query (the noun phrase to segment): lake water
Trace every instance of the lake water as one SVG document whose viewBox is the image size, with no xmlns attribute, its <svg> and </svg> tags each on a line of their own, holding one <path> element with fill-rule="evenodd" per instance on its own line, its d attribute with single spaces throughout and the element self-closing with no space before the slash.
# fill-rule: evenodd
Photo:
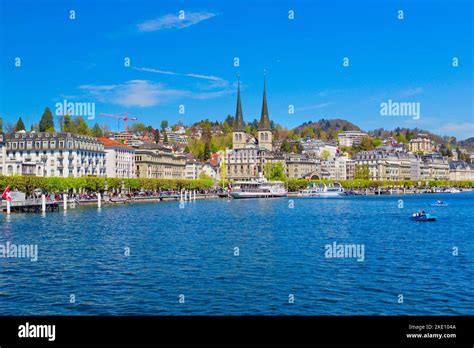
<svg viewBox="0 0 474 348">
<path fill-rule="evenodd" d="M 0 215 L 0 244 L 38 244 L 38 260 L 34 262 L 27 258 L 0 258 L 0 315 L 406 315 L 445 315 L 474 314 L 474 244 L 473 213 L 474 193 L 455 194 L 314 199 L 292 198 L 265 200 L 211 200 L 186 203 L 182 209 L 177 202 L 106 206 L 99 210 L 95 207 L 81 207 L 63 212 L 46 214 Z M 364 248 L 363 260 L 351 257 L 339 258 L 326 258 L 326 245 L 356 244 Z M 409 221 L 409 216 L 416 210 L 422 208 L 438 216 L 437 222 L 421 223 Z M 450 203 L 448 207 L 429 207 L 438 198 Z"/>
</svg>

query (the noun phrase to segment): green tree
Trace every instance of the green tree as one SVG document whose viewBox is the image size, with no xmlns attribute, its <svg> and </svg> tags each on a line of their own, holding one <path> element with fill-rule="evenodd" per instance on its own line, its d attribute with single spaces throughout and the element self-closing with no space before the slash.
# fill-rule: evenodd
<svg viewBox="0 0 474 348">
<path fill-rule="evenodd" d="M 265 178 L 268 180 L 275 180 L 282 181 L 286 180 L 286 176 L 283 164 L 282 162 L 277 162 L 273 163 L 271 162 L 265 164 L 265 169 L 264 167 L 265 174 Z"/>
<path fill-rule="evenodd" d="M 66 114 L 64 117 L 63 124 L 63 131 L 69 133 L 75 133 L 74 123 L 70 115 Z"/>
<path fill-rule="evenodd" d="M 50 107 L 46 107 L 42 116 L 39 123 L 39 131 L 42 132 L 54 132 L 54 121 L 53 116 L 49 108 Z"/>
<path fill-rule="evenodd" d="M 284 139 L 281 145 L 281 151 L 284 153 L 290 153 L 291 149 L 291 147 L 287 139 Z"/>
<path fill-rule="evenodd" d="M 160 139 L 160 133 L 158 129 L 155 129 L 154 132 L 154 139 L 156 143 L 159 143 Z"/>
<path fill-rule="evenodd" d="M 131 133 L 145 133 L 147 131 L 147 127 L 142 123 L 137 123 L 133 124 L 130 130 Z"/>
<path fill-rule="evenodd" d="M 370 171 L 368 165 L 355 165 L 354 178 L 357 180 L 369 180 L 370 178 Z"/>
<path fill-rule="evenodd" d="M 325 149 L 324 149 L 321 154 L 321 158 L 322 157 L 324 161 L 327 161 L 329 158 L 331 154 L 329 150 Z"/>
<path fill-rule="evenodd" d="M 74 125 L 75 133 L 82 135 L 91 135 L 91 131 L 88 126 L 86 122 L 82 116 L 77 116 L 74 120 Z"/>
<path fill-rule="evenodd" d="M 23 122 L 21 117 L 20 116 L 16 124 L 15 128 L 15 132 L 26 130 L 25 127 L 24 123 Z"/>
<path fill-rule="evenodd" d="M 103 137 L 103 132 L 99 124 L 97 123 L 96 122 L 92 129 L 92 135 L 95 137 Z"/>
<path fill-rule="evenodd" d="M 377 138 L 373 139 L 372 143 L 374 147 L 375 148 L 381 145 L 382 144 L 382 140 L 381 140 Z"/>
<path fill-rule="evenodd" d="M 203 160 L 206 161 L 210 158 L 211 151 L 210 147 L 210 143 L 208 142 L 206 142 L 204 146 L 204 149 Z"/>
<path fill-rule="evenodd" d="M 163 120 L 162 122 L 161 120 L 160 128 L 161 126 L 161 130 L 163 133 L 168 126 L 168 122 L 167 120 Z"/>
</svg>

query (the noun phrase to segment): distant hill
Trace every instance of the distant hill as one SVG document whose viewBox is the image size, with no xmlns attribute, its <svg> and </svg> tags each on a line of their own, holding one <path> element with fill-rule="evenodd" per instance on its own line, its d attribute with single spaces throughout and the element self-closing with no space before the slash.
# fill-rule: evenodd
<svg viewBox="0 0 474 348">
<path fill-rule="evenodd" d="M 465 140 L 461 141 L 458 142 L 459 147 L 467 149 L 470 152 L 474 152 L 474 137 L 472 137 Z"/>
<path fill-rule="evenodd" d="M 341 119 L 332 119 L 328 120 L 322 119 L 314 123 L 313 121 L 306 122 L 295 128 L 298 132 L 303 132 L 306 128 L 319 129 L 327 133 L 342 131 L 346 131 L 355 130 L 360 131 L 361 129 L 354 124 L 348 121 Z"/>
</svg>

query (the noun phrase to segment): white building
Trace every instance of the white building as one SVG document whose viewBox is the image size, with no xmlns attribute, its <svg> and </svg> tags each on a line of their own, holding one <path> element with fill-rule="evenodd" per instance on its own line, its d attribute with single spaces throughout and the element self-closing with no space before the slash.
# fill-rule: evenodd
<svg viewBox="0 0 474 348">
<path fill-rule="evenodd" d="M 449 176 L 450 180 L 460 180 L 467 181 L 474 180 L 474 168 L 464 161 L 450 161 L 449 164 Z"/>
<path fill-rule="evenodd" d="M 16 133 L 6 134 L 6 175 L 20 175 L 54 177 L 71 177 L 94 176 L 102 177 L 106 175 L 105 158 L 104 146 L 94 137 L 78 135 L 70 133 L 42 132 L 38 133 L 21 131 Z"/>
<path fill-rule="evenodd" d="M 198 179 L 200 174 L 201 174 L 202 166 L 200 162 L 194 159 L 190 159 L 186 161 L 185 174 L 185 179 L 189 180 L 193 180 Z"/>
<path fill-rule="evenodd" d="M 4 134 L 0 133 L 0 175 L 5 175 L 6 173 L 6 152 L 5 139 Z"/>
<path fill-rule="evenodd" d="M 301 143 L 303 147 L 303 153 L 308 155 L 312 157 L 322 158 L 323 153 L 329 153 L 328 159 L 336 157 L 337 151 L 337 144 L 323 141 L 319 140 L 310 140 L 306 141 L 302 141 Z"/>
<path fill-rule="evenodd" d="M 108 138 L 97 138 L 104 146 L 106 161 L 106 176 L 110 178 L 135 178 L 135 149 L 121 143 Z"/>
<path fill-rule="evenodd" d="M 361 143 L 362 138 L 367 136 L 367 134 L 363 132 L 359 131 L 346 131 L 338 134 L 338 138 L 339 144 L 342 147 L 352 147 L 353 145 L 357 145 Z"/>
<path fill-rule="evenodd" d="M 346 156 L 339 156 L 335 158 L 335 180 L 350 180 L 354 179 L 354 176 L 355 164 L 353 160 Z"/>
<path fill-rule="evenodd" d="M 219 168 L 213 167 L 210 163 L 206 163 L 202 166 L 202 170 L 201 172 L 210 177 L 213 179 L 215 179 L 219 180 L 220 178 Z"/>
</svg>

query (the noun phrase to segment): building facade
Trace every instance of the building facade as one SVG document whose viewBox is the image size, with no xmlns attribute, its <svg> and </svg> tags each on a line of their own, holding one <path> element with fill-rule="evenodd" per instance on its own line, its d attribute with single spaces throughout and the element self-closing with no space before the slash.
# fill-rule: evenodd
<svg viewBox="0 0 474 348">
<path fill-rule="evenodd" d="M 0 133 L 0 175 L 6 175 L 6 152 L 5 139 L 5 135 L 2 133 Z"/>
<path fill-rule="evenodd" d="M 202 169 L 202 164 L 198 161 L 194 159 L 189 159 L 186 161 L 185 172 L 185 179 L 189 180 L 193 180 L 198 179 L 201 173 Z"/>
<path fill-rule="evenodd" d="M 449 166 L 450 174 L 449 172 L 450 180 L 460 180 L 467 181 L 474 180 L 474 168 L 470 165 L 464 161 L 451 161 L 449 162 Z"/>
<path fill-rule="evenodd" d="M 290 154 L 286 154 L 284 157 L 284 161 L 286 173 L 287 177 L 291 179 L 298 179 L 306 177 L 307 175 L 315 172 L 320 169 L 320 161 L 314 158 L 303 155 Z"/>
<path fill-rule="evenodd" d="M 416 138 L 410 140 L 407 146 L 408 146 L 408 150 L 413 153 L 431 153 L 436 150 L 434 149 L 436 148 L 434 142 L 426 136 L 421 135 Z"/>
<path fill-rule="evenodd" d="M 357 145 L 361 143 L 363 137 L 366 137 L 367 135 L 366 133 L 359 131 L 345 131 L 338 134 L 338 141 L 340 146 L 343 147 L 352 147 L 353 145 Z"/>
<path fill-rule="evenodd" d="M 52 177 L 74 177 L 91 176 L 104 177 L 106 174 L 106 164 L 105 153 L 103 144 L 94 137 L 78 135 L 70 133 L 23 132 L 6 134 L 6 146 L 5 175 L 18 175 Z"/>
<path fill-rule="evenodd" d="M 112 140 L 108 138 L 97 138 L 104 146 L 105 155 L 106 159 L 106 176 L 112 178 L 135 178 L 135 149 L 116 141 Z"/>
<path fill-rule="evenodd" d="M 421 180 L 449 180 L 450 176 L 449 163 L 447 157 L 444 157 L 437 154 L 432 154 L 428 155 L 422 156 L 421 172 Z"/>
<path fill-rule="evenodd" d="M 449 167 L 447 158 L 437 155 L 428 155 L 421 157 L 410 154 L 406 152 L 398 151 L 389 152 L 377 149 L 370 151 L 364 151 L 357 154 L 354 159 L 356 165 L 366 165 L 370 171 L 370 180 L 449 180 Z"/>
<path fill-rule="evenodd" d="M 173 179 L 185 179 L 186 159 L 185 155 L 176 155 L 163 149 L 138 148 L 135 152 L 136 176 L 139 178 L 150 178 Z"/>
</svg>

